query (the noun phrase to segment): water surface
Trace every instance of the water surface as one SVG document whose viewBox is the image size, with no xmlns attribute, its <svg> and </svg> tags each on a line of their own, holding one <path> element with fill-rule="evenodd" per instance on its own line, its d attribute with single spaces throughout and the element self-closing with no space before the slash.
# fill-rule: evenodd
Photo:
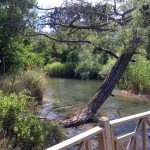
<svg viewBox="0 0 150 150">
<path fill-rule="evenodd" d="M 80 110 L 84 107 L 95 92 L 100 86 L 101 82 L 97 80 L 82 80 L 66 79 L 54 78 L 50 78 L 48 79 L 47 80 L 47 90 L 45 94 L 45 99 L 52 103 L 57 103 L 67 107 L 67 106 L 71 106 L 73 108 L 68 110 L 73 114 L 80 112 Z M 115 95 L 115 97 L 110 96 L 99 110 L 102 112 L 105 112 L 104 115 L 108 116 L 106 117 L 113 116 L 113 112 L 114 113 L 121 116 L 121 117 L 146 111 L 149 111 L 150 105 L 150 100 L 143 99 L 136 96 L 129 96 L 126 94 L 121 93 L 119 90 L 115 89 L 113 92 Z"/>
</svg>

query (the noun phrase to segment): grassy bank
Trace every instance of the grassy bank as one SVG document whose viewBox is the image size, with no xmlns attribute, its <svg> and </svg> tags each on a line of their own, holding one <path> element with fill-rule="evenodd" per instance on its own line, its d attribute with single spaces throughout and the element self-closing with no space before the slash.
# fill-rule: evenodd
<svg viewBox="0 0 150 150">
<path fill-rule="evenodd" d="M 73 63 L 65 63 L 65 64 L 58 62 L 54 62 L 54 63 L 46 65 L 44 69 L 45 73 L 46 71 L 47 73 L 50 77 L 55 77 L 70 78 L 74 78 L 74 76 L 75 64 Z"/>
<path fill-rule="evenodd" d="M 60 142 L 64 137 L 63 131 L 60 126 L 51 121 L 46 122 L 46 121 L 39 120 L 36 116 L 35 105 L 34 105 L 36 101 L 42 101 L 43 94 L 45 87 L 45 81 L 44 76 L 40 73 L 33 71 L 26 71 L 17 74 L 3 77 L 1 77 L 0 82 L 1 85 L 0 90 L 0 149 L 5 150 L 20 149 L 24 150 L 29 149 L 44 149 Z"/>
<path fill-rule="evenodd" d="M 33 97 L 34 97 L 35 100 L 40 102 L 41 100 L 42 102 L 43 95 L 45 88 L 45 84 L 46 82 L 43 74 L 36 71 L 30 70 L 26 71 L 20 72 L 16 74 L 12 74 L 8 76 L 1 77 L 0 80 L 0 90 L 4 92 L 2 93 L 8 94 L 12 93 L 16 93 L 16 94 L 21 92 L 22 93 L 28 96 Z"/>
<path fill-rule="evenodd" d="M 145 61 L 143 62 L 137 62 L 130 64 L 124 74 L 119 83 L 119 88 L 124 89 L 130 91 L 135 94 L 140 94 L 144 95 L 148 97 L 150 97 L 150 63 L 149 61 Z"/>
</svg>

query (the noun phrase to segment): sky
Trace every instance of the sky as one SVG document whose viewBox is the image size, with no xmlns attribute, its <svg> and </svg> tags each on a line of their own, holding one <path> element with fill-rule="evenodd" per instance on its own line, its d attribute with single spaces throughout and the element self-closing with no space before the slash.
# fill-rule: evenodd
<svg viewBox="0 0 150 150">
<path fill-rule="evenodd" d="M 50 7 L 56 6 L 60 6 L 63 2 L 63 0 L 37 0 L 38 2 L 38 6 L 45 8 L 52 6 Z M 100 2 L 100 0 L 87 0 L 90 2 Z"/>
</svg>

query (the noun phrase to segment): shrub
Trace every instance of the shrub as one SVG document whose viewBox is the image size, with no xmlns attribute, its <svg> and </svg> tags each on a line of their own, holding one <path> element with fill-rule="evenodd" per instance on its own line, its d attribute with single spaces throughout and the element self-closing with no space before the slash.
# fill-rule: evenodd
<svg viewBox="0 0 150 150">
<path fill-rule="evenodd" d="M 35 117 L 33 113 L 29 111 L 28 110 L 28 106 L 26 98 L 21 95 L 11 94 L 8 96 L 4 96 L 1 92 L 0 94 L 0 134 L 2 138 L 0 139 L 0 143 L 4 145 L 4 147 L 7 145 L 11 145 L 12 148 L 15 148 L 19 147 L 19 149 L 43 149 L 53 145 L 61 141 L 63 137 L 62 129 L 59 126 L 52 122 L 44 122 Z M 6 141 L 7 142 L 2 142 L 2 141 Z"/>
<path fill-rule="evenodd" d="M 100 78 L 99 74 L 98 74 L 101 69 L 101 56 L 96 54 L 94 54 L 92 49 L 88 49 L 87 51 L 81 51 L 79 54 L 79 60 L 77 65 L 75 69 L 75 74 L 77 78 L 86 79 L 98 79 Z"/>
<path fill-rule="evenodd" d="M 38 101 L 42 101 L 44 91 L 45 87 L 45 79 L 43 74 L 36 71 L 31 70 L 27 70 L 29 71 L 19 72 L 18 74 L 2 77 L 1 76 L 0 85 L 1 85 L 0 88 L 3 92 L 7 94 L 14 93 L 19 93 L 21 92 L 27 95 L 27 96 L 36 97 L 34 98 Z"/>
<path fill-rule="evenodd" d="M 27 91 L 29 96 L 33 97 L 38 101 L 42 101 L 43 97 L 43 94 L 45 89 L 46 81 L 44 76 L 43 73 L 39 73 L 38 71 L 28 70 L 29 71 L 21 72 L 19 75 L 20 81 L 21 79 L 21 84 L 25 85 L 24 86 L 24 89 Z"/>
</svg>

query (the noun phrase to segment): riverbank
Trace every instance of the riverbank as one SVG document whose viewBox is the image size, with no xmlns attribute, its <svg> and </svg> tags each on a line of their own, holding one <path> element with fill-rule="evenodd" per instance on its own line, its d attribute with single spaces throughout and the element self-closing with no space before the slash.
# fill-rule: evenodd
<svg viewBox="0 0 150 150">
<path fill-rule="evenodd" d="M 135 97 L 140 100 L 145 101 L 150 100 L 150 95 L 149 95 L 135 94 L 130 91 L 124 90 L 120 90 L 120 94 L 121 92 L 123 96 L 124 95 L 131 97 Z"/>
<path fill-rule="evenodd" d="M 48 101 L 50 104 L 54 104 L 55 110 L 53 111 L 57 112 L 63 116 L 67 117 L 65 118 L 70 118 L 74 115 L 78 114 L 88 102 L 89 100 L 95 92 L 99 87 L 101 83 L 97 81 L 93 80 L 79 80 L 69 79 L 53 78 L 49 78 L 51 79 L 47 79 L 47 89 L 44 95 L 44 100 Z M 138 96 L 134 96 L 132 93 L 132 95 L 126 92 L 115 89 L 112 93 L 116 96 L 114 97 L 109 97 L 103 105 L 98 111 L 97 114 L 97 118 L 100 118 L 101 116 L 105 116 L 111 119 L 115 119 L 121 117 L 134 114 L 138 112 L 141 112 L 149 110 L 150 105 L 150 101 L 148 99 L 144 99 Z M 47 114 L 49 109 L 51 113 L 49 116 L 54 115 L 52 116 L 56 116 L 51 112 L 50 107 L 45 110 Z"/>
<path fill-rule="evenodd" d="M 64 137 L 63 130 L 60 126 L 53 122 L 45 122 L 38 119 L 36 111 L 37 109 L 36 104 L 42 102 L 44 89 L 45 89 L 45 79 L 42 73 L 36 72 L 38 71 L 28 70 L 20 73 L 4 76 L 0 78 L 0 134 L 0 149 L 14 149 L 44 149 L 57 143 L 61 141 Z"/>
</svg>

